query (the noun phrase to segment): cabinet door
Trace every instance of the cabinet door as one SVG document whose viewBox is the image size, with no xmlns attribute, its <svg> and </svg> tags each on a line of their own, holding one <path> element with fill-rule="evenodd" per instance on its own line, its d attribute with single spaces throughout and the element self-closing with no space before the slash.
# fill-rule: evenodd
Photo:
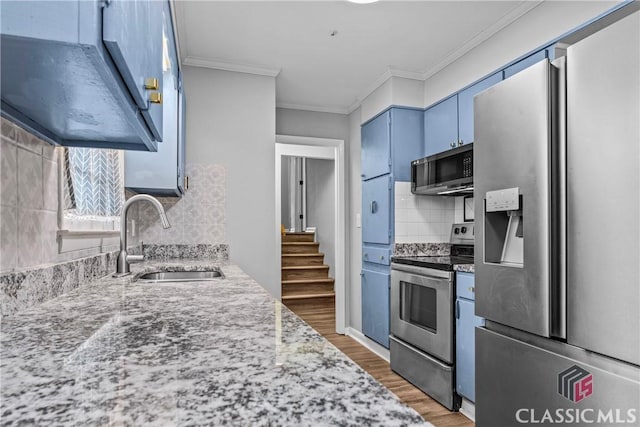
<svg viewBox="0 0 640 427">
<path fill-rule="evenodd" d="M 502 72 L 498 72 L 482 80 L 458 93 L 458 112 L 459 118 L 458 122 L 459 136 L 459 142 L 465 144 L 474 142 L 474 126 L 473 99 L 475 95 L 501 81 L 502 79 Z"/>
<path fill-rule="evenodd" d="M 362 323 L 363 333 L 370 338 L 387 348 L 389 347 L 389 292 L 390 274 L 364 269 L 362 270 Z"/>
<path fill-rule="evenodd" d="M 541 50 L 504 69 L 504 77 L 505 79 L 523 70 L 547 57 L 547 50 Z"/>
<path fill-rule="evenodd" d="M 427 156 L 451 149 L 453 146 L 457 146 L 458 136 L 458 99 L 456 94 L 425 111 L 425 151 Z"/>
<path fill-rule="evenodd" d="M 363 180 L 367 180 L 385 174 L 390 173 L 390 111 L 387 111 L 371 121 L 363 125 L 361 130 L 362 150 L 361 156 L 362 162 L 362 170 L 361 175 Z"/>
<path fill-rule="evenodd" d="M 178 115 L 178 177 L 177 175 L 178 183 L 177 182 L 178 188 L 181 193 L 185 193 L 185 154 L 186 132 L 186 101 L 183 83 L 181 74 L 180 76 L 179 82 Z"/>
<path fill-rule="evenodd" d="M 390 175 L 386 175 L 362 182 L 362 238 L 363 242 L 385 244 L 389 244 L 391 235 L 391 216 L 390 212 L 391 206 L 391 189 L 392 183 Z"/>
<path fill-rule="evenodd" d="M 103 41 L 135 102 L 140 109 L 145 120 L 152 134 L 158 141 L 162 141 L 162 104 L 149 101 L 153 92 L 162 93 L 163 55 L 163 12 L 164 2 L 149 0 L 111 0 L 103 9 Z M 157 79 L 157 88 L 151 89 L 146 89 L 144 81 L 149 78 Z"/>
<path fill-rule="evenodd" d="M 484 325 L 484 319 L 474 315 L 474 302 L 469 300 L 459 298 L 456 302 L 456 387 L 457 393 L 475 403 L 475 327 Z"/>
</svg>

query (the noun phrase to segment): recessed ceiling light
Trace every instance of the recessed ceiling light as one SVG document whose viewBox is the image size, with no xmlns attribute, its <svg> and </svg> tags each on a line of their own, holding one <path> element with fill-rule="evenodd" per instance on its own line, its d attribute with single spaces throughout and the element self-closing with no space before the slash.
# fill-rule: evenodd
<svg viewBox="0 0 640 427">
<path fill-rule="evenodd" d="M 379 0 L 346 0 L 353 3 L 361 4 L 365 4 L 377 2 Z"/>
</svg>

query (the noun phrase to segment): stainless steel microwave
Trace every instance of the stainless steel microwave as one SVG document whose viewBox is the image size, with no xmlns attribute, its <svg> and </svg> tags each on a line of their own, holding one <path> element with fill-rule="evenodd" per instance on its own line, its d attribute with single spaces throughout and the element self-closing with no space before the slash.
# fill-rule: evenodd
<svg viewBox="0 0 640 427">
<path fill-rule="evenodd" d="M 413 194 L 432 195 L 461 195 L 473 193 L 473 144 L 468 144 L 463 146 L 417 160 L 411 161 L 411 190 Z"/>
</svg>

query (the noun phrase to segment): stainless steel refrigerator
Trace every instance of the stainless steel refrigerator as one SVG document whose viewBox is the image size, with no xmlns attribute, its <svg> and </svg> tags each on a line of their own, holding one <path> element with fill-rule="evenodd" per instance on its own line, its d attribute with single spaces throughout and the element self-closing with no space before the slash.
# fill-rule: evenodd
<svg viewBox="0 0 640 427">
<path fill-rule="evenodd" d="M 485 327 L 476 329 L 476 421 L 478 427 L 522 425 L 640 425 L 640 12 L 636 12 L 568 47 L 566 56 L 551 63 L 546 59 L 492 87 L 475 98 L 475 135 L 474 160 L 476 245 L 475 250 L 476 314 L 488 320 Z"/>
</svg>

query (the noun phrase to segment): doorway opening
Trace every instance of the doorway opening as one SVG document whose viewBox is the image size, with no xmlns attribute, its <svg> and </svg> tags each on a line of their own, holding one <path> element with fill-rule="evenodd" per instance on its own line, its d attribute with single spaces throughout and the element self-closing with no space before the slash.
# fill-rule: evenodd
<svg viewBox="0 0 640 427">
<path fill-rule="evenodd" d="M 306 268 L 286 268 L 301 258 L 315 259 L 307 269 L 319 277 L 326 274 L 324 270 L 328 269 L 335 280 L 334 284 L 336 316 L 336 332 L 341 334 L 345 333 L 346 305 L 346 285 L 345 180 L 344 141 L 340 140 L 278 135 L 276 139 L 276 166 L 275 170 L 276 198 L 276 251 L 281 252 L 280 262 L 277 267 L 283 279 L 290 279 L 289 274 L 298 274 Z M 283 249 L 287 252 L 300 248 L 302 256 L 283 254 Z M 322 280 L 309 282 L 314 287 L 326 286 L 328 279 L 323 284 Z M 288 280 L 288 285 L 301 285 L 305 281 Z M 288 240 L 301 241 L 297 243 L 281 244 L 281 238 L 283 243 Z M 318 246 L 322 248 L 323 254 L 314 254 Z M 283 238 L 282 232 L 283 227 L 288 235 Z M 319 259 L 324 254 L 324 262 Z"/>
</svg>

